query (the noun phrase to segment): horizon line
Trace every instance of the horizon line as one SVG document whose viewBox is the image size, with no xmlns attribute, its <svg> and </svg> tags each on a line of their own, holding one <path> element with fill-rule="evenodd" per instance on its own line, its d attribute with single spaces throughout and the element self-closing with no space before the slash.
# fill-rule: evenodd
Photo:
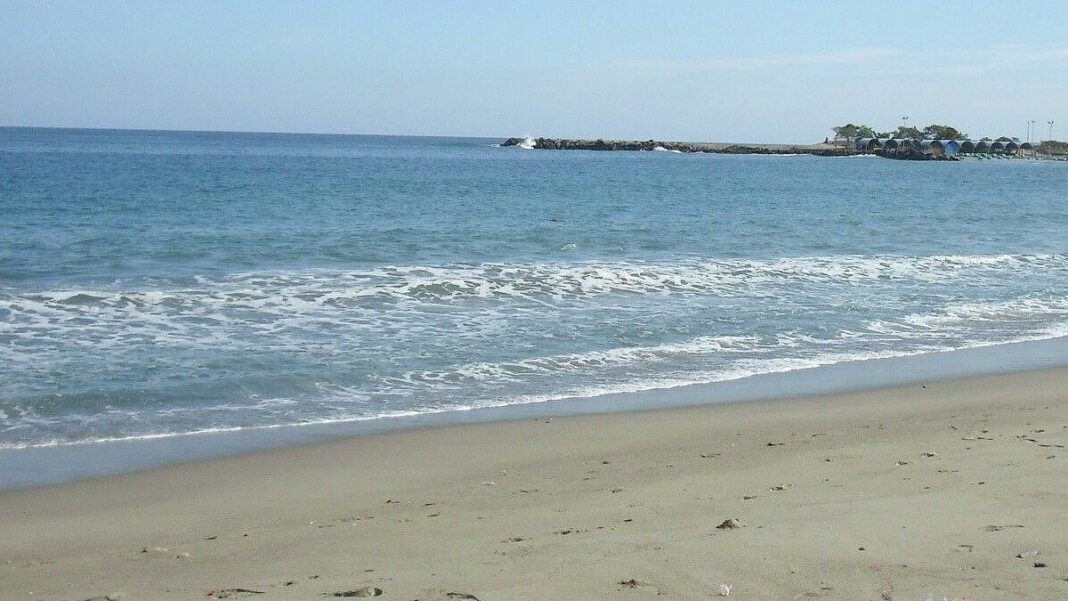
<svg viewBox="0 0 1068 601">
<path fill-rule="evenodd" d="M 0 129 L 34 129 L 57 130 L 102 131 L 154 132 L 173 133 L 222 133 L 245 134 L 290 135 L 339 136 L 413 137 L 438 138 L 482 138 L 493 139 L 499 137 L 506 139 L 513 136 L 461 135 L 364 133 L 299 131 L 222 129 L 215 130 L 207 129 L 175 128 L 123 127 L 60 126 L 48 125 L 18 125 L 0 124 Z"/>
</svg>

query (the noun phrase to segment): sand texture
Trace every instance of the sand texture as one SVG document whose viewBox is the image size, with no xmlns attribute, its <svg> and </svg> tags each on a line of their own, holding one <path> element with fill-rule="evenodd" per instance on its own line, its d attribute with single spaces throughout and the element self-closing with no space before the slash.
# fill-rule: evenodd
<svg viewBox="0 0 1068 601">
<path fill-rule="evenodd" d="M 712 599 L 809 600 L 1068 600 L 1068 372 L 1060 369 L 941 382 L 829 397 L 439 428 L 363 437 L 167 468 L 138 474 L 0 494 L 0 600 L 13 600 L 306 599 L 376 596 L 384 600 Z"/>
</svg>

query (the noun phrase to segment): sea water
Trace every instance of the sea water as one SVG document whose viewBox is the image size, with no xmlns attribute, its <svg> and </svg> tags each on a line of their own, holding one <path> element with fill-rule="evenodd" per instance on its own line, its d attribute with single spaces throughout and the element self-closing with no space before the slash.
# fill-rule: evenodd
<svg viewBox="0 0 1068 601">
<path fill-rule="evenodd" d="M 0 128 L 0 450 L 437 414 L 491 407 L 518 407 L 709 383 L 863 359 L 918 354 L 1068 336 L 1068 164 L 1036 161 L 904 162 L 877 159 L 533 150 L 497 147 L 498 139 L 483 139 Z"/>
</svg>

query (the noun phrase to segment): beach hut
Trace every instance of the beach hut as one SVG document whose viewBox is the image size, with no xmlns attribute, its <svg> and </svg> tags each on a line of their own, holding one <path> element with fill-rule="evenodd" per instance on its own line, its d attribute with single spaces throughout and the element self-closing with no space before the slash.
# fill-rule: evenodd
<svg viewBox="0 0 1068 601">
<path fill-rule="evenodd" d="M 860 138 L 856 140 L 856 149 L 858 152 L 869 153 L 877 153 L 882 149 L 882 145 L 878 139 L 874 138 Z"/>
<path fill-rule="evenodd" d="M 1004 143 L 1003 153 L 1010 155 L 1014 155 L 1018 153 L 1020 147 L 1015 141 L 1009 141 Z"/>
<path fill-rule="evenodd" d="M 921 140 L 919 143 L 919 149 L 923 154 L 929 158 L 941 158 L 944 154 L 944 148 L 942 143 L 937 140 Z"/>
<path fill-rule="evenodd" d="M 1019 145 L 1019 149 L 1024 151 L 1028 151 L 1033 150 L 1033 145 L 1028 142 L 1024 142 Z"/>
<path fill-rule="evenodd" d="M 958 154 L 961 150 L 960 144 L 955 140 L 939 140 L 942 145 L 944 155 L 949 156 Z"/>
<path fill-rule="evenodd" d="M 977 152 L 976 149 L 976 143 L 971 140 L 963 140 L 959 146 L 960 152 L 969 154 Z"/>
<path fill-rule="evenodd" d="M 994 141 L 990 143 L 990 152 L 1000 154 L 1004 153 L 1006 150 L 1006 143 L 1001 141 Z"/>
<path fill-rule="evenodd" d="M 980 153 L 988 153 L 992 151 L 992 141 L 981 140 L 976 144 L 975 148 L 975 152 Z"/>
<path fill-rule="evenodd" d="M 909 139 L 895 139 L 896 144 L 895 146 L 896 150 L 894 156 L 897 158 L 903 159 L 910 158 L 914 152 L 918 149 L 919 145 L 918 141 L 913 139 Z"/>
</svg>

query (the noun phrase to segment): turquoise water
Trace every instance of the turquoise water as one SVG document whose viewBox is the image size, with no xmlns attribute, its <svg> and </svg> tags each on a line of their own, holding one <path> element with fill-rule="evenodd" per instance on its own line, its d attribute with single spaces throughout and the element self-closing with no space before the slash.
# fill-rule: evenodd
<svg viewBox="0 0 1068 601">
<path fill-rule="evenodd" d="M 24 129 L 0 128 L 0 449 L 300 424 L 339 422 L 555 401 L 727 380 L 858 359 L 896 356 L 1068 335 L 1068 164 L 1022 161 L 941 163 L 842 158 L 532 151 L 498 147 L 489 139 Z"/>
</svg>

